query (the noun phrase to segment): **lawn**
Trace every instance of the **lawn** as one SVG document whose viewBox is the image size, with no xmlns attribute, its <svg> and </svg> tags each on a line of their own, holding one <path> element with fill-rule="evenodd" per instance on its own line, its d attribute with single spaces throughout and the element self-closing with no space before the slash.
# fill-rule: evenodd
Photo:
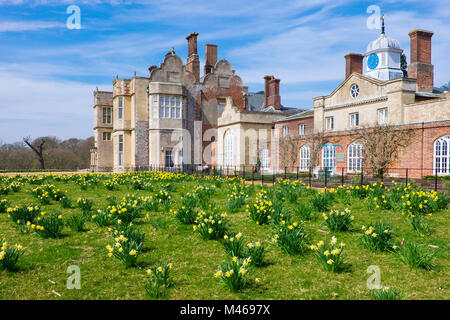
<svg viewBox="0 0 450 320">
<path fill-rule="evenodd" d="M 17 270 L 0 270 L 0 299 L 150 299 L 144 287 L 150 277 L 147 270 L 171 263 L 170 276 L 171 285 L 164 292 L 163 299 L 371 299 L 367 284 L 369 266 L 379 266 L 381 285 L 401 290 L 403 299 L 449 299 L 449 239 L 448 196 L 422 191 L 398 184 L 387 190 L 381 184 L 316 191 L 307 187 L 300 182 L 281 181 L 272 187 L 247 184 L 238 179 L 187 176 L 167 173 L 114 174 L 52 175 L 0 177 L 0 200 L 8 200 L 3 213 L 0 205 L 0 236 L 11 248 L 15 243 L 23 246 L 23 254 L 17 262 Z M 224 248 L 224 239 L 205 240 L 199 232 L 203 218 L 195 223 L 182 224 L 178 218 L 182 200 L 186 204 L 189 197 L 198 201 L 190 208 L 197 212 L 204 210 L 206 219 L 212 212 L 228 214 L 222 218 L 228 237 L 241 233 L 244 245 L 258 241 L 264 246 L 265 252 L 262 266 L 255 266 L 252 262 L 245 270 L 245 286 L 239 291 L 231 291 L 216 274 L 223 263 L 233 261 Z M 136 261 L 130 268 L 114 256 L 108 257 L 108 244 L 114 247 L 115 241 L 112 232 L 116 229 L 119 215 L 114 211 L 102 227 L 98 215 L 111 212 L 111 205 L 118 209 L 136 210 L 138 217 L 132 217 L 133 228 L 145 234 L 144 246 L 137 250 Z M 9 208 L 38 205 L 45 218 L 55 212 L 64 224 L 61 235 L 55 238 L 47 237 L 29 225 L 40 225 L 36 218 L 28 225 L 23 221 L 11 221 Z M 342 254 L 343 264 L 335 271 L 327 270 L 327 263 L 321 264 L 310 246 L 317 246 L 322 239 L 328 245 L 333 236 L 345 244 Z M 380 221 L 389 222 L 391 238 L 385 250 L 370 250 L 361 240 L 368 229 Z M 407 243 L 414 243 L 427 254 L 433 255 L 429 267 L 414 267 L 402 262 L 401 255 Z M 282 250 L 280 229 L 295 238 L 289 228 L 294 225 L 302 229 L 303 249 L 290 243 L 295 252 L 290 254 Z M 329 210 L 344 212 L 347 207 L 350 211 L 345 231 L 331 231 L 327 223 L 333 220 Z M 68 267 L 74 265 L 80 268 L 81 289 L 67 289 Z M 83 231 L 73 231 L 67 223 L 72 216 L 87 217 Z M 246 211 L 251 211 L 257 197 L 264 199 L 263 207 L 253 220 Z M 94 207 L 83 214 L 77 203 L 77 199 L 91 199 Z M 62 198 L 73 200 L 71 208 L 63 208 Z M 411 220 L 418 221 L 417 231 L 409 224 Z M 272 212 L 264 215 L 267 206 Z M 134 209 L 128 204 L 138 204 Z M 420 254 L 412 259 L 420 260 Z M 412 217 L 421 217 L 420 222 Z"/>
</svg>

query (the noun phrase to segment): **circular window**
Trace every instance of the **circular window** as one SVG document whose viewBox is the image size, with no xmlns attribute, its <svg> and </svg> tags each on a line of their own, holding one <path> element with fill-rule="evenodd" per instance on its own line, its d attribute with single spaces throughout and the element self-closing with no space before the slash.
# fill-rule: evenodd
<svg viewBox="0 0 450 320">
<path fill-rule="evenodd" d="M 359 95 L 359 86 L 357 84 L 353 84 L 350 89 L 350 93 L 352 98 L 357 98 Z"/>
</svg>

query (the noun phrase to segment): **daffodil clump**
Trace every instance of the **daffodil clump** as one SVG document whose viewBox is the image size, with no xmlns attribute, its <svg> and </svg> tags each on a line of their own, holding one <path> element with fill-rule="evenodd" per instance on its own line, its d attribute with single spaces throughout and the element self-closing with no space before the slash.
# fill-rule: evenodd
<svg viewBox="0 0 450 320">
<path fill-rule="evenodd" d="M 140 208 L 141 210 L 140 201 L 137 199 L 132 198 L 124 197 L 121 202 L 116 205 L 108 206 L 105 211 L 110 213 L 113 219 L 117 221 L 120 220 L 126 224 L 130 223 L 140 216 Z"/>
<path fill-rule="evenodd" d="M 353 197 L 361 199 L 364 199 L 369 195 L 370 191 L 370 185 L 365 185 L 361 186 L 357 185 L 355 186 L 349 186 L 348 189 Z"/>
<path fill-rule="evenodd" d="M 64 224 L 62 215 L 59 213 L 46 214 L 45 212 L 41 212 L 41 214 L 36 220 L 35 232 L 44 238 L 57 238 L 61 237 Z"/>
<path fill-rule="evenodd" d="M 241 190 L 242 191 L 234 191 L 228 195 L 226 206 L 227 210 L 231 213 L 236 212 L 244 205 L 246 200 L 248 196 L 245 192 Z"/>
<path fill-rule="evenodd" d="M 5 187 L 0 185 L 0 195 L 8 195 L 9 192 L 13 190 L 9 187 Z"/>
<path fill-rule="evenodd" d="M 291 181 L 290 179 L 281 179 L 280 181 L 279 179 L 277 186 L 279 189 L 279 198 L 285 199 L 290 203 L 295 203 L 300 196 L 305 193 L 306 189 L 306 185 L 300 181 L 298 180 Z"/>
<path fill-rule="evenodd" d="M 85 215 L 81 214 L 74 214 L 66 220 L 66 223 L 69 228 L 73 231 L 76 232 L 80 232 L 84 230 L 84 226 L 86 221 L 87 221 L 87 217 Z"/>
<path fill-rule="evenodd" d="M 321 191 L 314 195 L 312 199 L 311 198 L 311 203 L 313 207 L 316 211 L 321 212 L 328 211 L 332 204 L 333 204 L 335 197 L 335 189 L 323 189 L 325 190 Z"/>
<path fill-rule="evenodd" d="M 322 265 L 326 270 L 334 272 L 341 270 L 343 265 L 344 261 L 342 254 L 344 250 L 345 245 L 342 241 L 340 244 L 337 244 L 337 239 L 334 235 L 330 240 L 329 244 L 325 244 L 323 240 L 319 241 L 316 245 L 311 245 L 310 249 L 314 251 L 317 259 Z"/>
<path fill-rule="evenodd" d="M 247 206 L 246 211 L 249 216 L 256 224 L 260 225 L 268 223 L 271 219 L 275 211 L 273 208 L 273 204 L 267 195 L 267 190 L 262 190 L 256 197 L 255 201 Z"/>
<path fill-rule="evenodd" d="M 108 228 L 108 230 L 111 234 L 112 238 L 117 241 L 118 237 L 122 236 L 129 240 L 133 241 L 139 246 L 143 246 L 145 239 L 145 233 L 142 232 L 131 223 L 127 225 L 125 224 L 118 224 L 116 228 L 117 229 Z"/>
<path fill-rule="evenodd" d="M 404 215 L 425 215 L 433 212 L 438 209 L 438 204 L 439 196 L 436 192 L 432 191 L 428 192 L 422 191 L 413 191 L 406 194 L 401 198 L 402 208 Z"/>
<path fill-rule="evenodd" d="M 93 204 L 94 204 L 92 200 L 84 198 L 78 198 L 77 200 L 77 204 L 78 208 L 82 210 L 82 212 L 86 214 L 90 212 L 92 210 Z"/>
<path fill-rule="evenodd" d="M 249 242 L 245 248 L 244 249 L 244 255 L 251 258 L 252 264 L 258 267 L 262 266 L 264 264 L 263 260 L 264 260 L 265 249 L 263 243 L 259 241 L 255 241 L 257 242 Z"/>
<path fill-rule="evenodd" d="M 250 257 L 245 259 L 240 259 L 237 257 L 233 257 L 231 261 L 226 263 L 222 264 L 219 269 L 214 276 L 216 279 L 220 279 L 228 288 L 234 292 L 238 292 L 244 288 L 246 284 L 246 280 L 248 273 L 248 269 L 252 260 Z"/>
<path fill-rule="evenodd" d="M 397 246 L 392 244 L 393 235 L 392 228 L 390 224 L 386 222 L 378 222 L 373 226 L 371 225 L 366 227 L 364 224 L 361 228 L 362 232 L 363 232 L 361 240 L 364 246 L 372 251 L 389 251 L 396 250 Z"/>
<path fill-rule="evenodd" d="M 189 225 L 190 224 L 194 224 L 195 221 L 198 215 L 196 210 L 194 207 L 181 205 L 176 210 L 170 209 L 169 211 L 180 223 Z"/>
<path fill-rule="evenodd" d="M 105 247 L 108 251 L 107 257 L 114 257 L 120 260 L 124 263 L 125 267 L 128 268 L 136 265 L 137 259 L 142 250 L 143 244 L 142 242 L 137 242 L 134 240 L 129 239 L 122 234 L 114 238 L 115 242 L 114 245 L 109 245 Z"/>
<path fill-rule="evenodd" d="M 119 222 L 112 216 L 114 215 L 110 212 L 111 211 L 98 209 L 96 213 L 91 215 L 90 218 L 96 225 L 100 227 L 113 225 L 113 224 Z"/>
<path fill-rule="evenodd" d="M 172 263 L 168 263 L 147 270 L 147 274 L 149 277 L 145 285 L 145 290 L 148 296 L 154 298 L 158 298 L 164 296 L 166 289 L 170 287 L 172 283 L 169 278 L 170 274 L 170 271 L 173 267 Z"/>
<path fill-rule="evenodd" d="M 292 224 L 288 224 L 286 221 L 282 220 L 279 226 L 278 232 L 274 236 L 271 241 L 275 245 L 282 249 L 284 251 L 289 254 L 300 254 L 304 253 L 307 249 L 308 242 L 307 240 L 307 236 L 304 230 L 303 225 L 297 222 L 293 222 Z"/>
<path fill-rule="evenodd" d="M 215 194 L 217 189 L 213 186 L 201 185 L 199 185 L 194 188 L 194 195 L 196 196 L 198 205 L 205 211 L 208 207 L 210 202 L 211 196 Z"/>
<path fill-rule="evenodd" d="M 419 268 L 424 269 L 428 271 L 434 269 L 436 265 L 435 261 L 436 251 L 433 251 L 429 248 L 415 243 L 408 240 L 398 252 L 399 257 L 402 262 L 414 268 Z"/>
<path fill-rule="evenodd" d="M 118 189 L 119 183 L 118 185 L 117 179 L 113 179 L 115 178 L 107 180 L 104 183 L 105 188 L 111 191 Z"/>
<path fill-rule="evenodd" d="M 408 222 L 411 227 L 418 233 L 423 237 L 430 234 L 432 230 L 430 226 L 427 222 L 425 222 L 426 217 L 425 215 L 417 214 L 415 215 L 411 213 L 409 213 L 407 217 Z M 432 216 L 432 213 L 429 213 L 428 216 Z"/>
<path fill-rule="evenodd" d="M 24 253 L 24 251 L 23 247 L 19 244 L 13 245 L 15 246 L 10 246 L 7 242 L 1 239 L 0 240 L 1 247 L 0 254 L 0 271 L 3 270 L 13 271 L 18 270 L 16 266 L 19 259 Z"/>
<path fill-rule="evenodd" d="M 28 222 L 34 222 L 34 221 L 39 215 L 41 211 L 39 206 L 28 206 L 24 205 L 26 206 L 18 207 L 8 208 L 6 212 L 7 212 L 8 216 L 14 223 L 21 224 L 25 224 Z"/>
<path fill-rule="evenodd" d="M 244 240 L 242 236 L 242 233 L 239 233 L 234 236 L 230 236 L 226 235 L 222 238 L 224 239 L 223 244 L 226 252 L 231 256 L 242 257 L 244 253 Z"/>
<path fill-rule="evenodd" d="M 7 207 L 8 209 L 9 204 L 10 204 L 8 200 L 4 199 L 3 199 L 1 200 L 0 201 L 0 213 L 2 213 L 6 212 Z"/>
<path fill-rule="evenodd" d="M 326 225 L 329 230 L 334 232 L 339 231 L 348 231 L 351 227 L 352 223 L 355 217 L 351 215 L 351 211 L 347 208 L 342 211 L 336 210 L 331 210 L 330 212 L 322 214 L 324 220 Z"/>
<path fill-rule="evenodd" d="M 41 204 L 50 204 L 52 200 L 56 201 L 60 201 L 65 195 L 65 192 L 55 187 L 54 185 L 50 184 L 45 184 L 47 185 L 39 186 L 31 190 L 31 193 L 38 199 Z"/>
<path fill-rule="evenodd" d="M 193 230 L 201 235 L 203 239 L 211 240 L 215 239 L 219 239 L 223 238 L 226 232 L 227 226 L 226 218 L 228 214 L 224 213 L 220 214 L 214 210 L 209 214 L 203 211 L 199 212 L 198 216 L 194 222 Z"/>
<path fill-rule="evenodd" d="M 403 296 L 403 291 L 393 288 L 388 287 L 384 287 L 380 289 L 375 289 L 369 290 L 370 295 L 373 301 L 374 300 L 401 300 Z"/>
<path fill-rule="evenodd" d="M 158 212 L 159 208 L 164 207 L 168 212 L 172 197 L 168 191 L 164 190 L 160 190 L 155 196 L 151 196 L 145 199 L 146 200 L 143 202 L 144 208 L 148 211 Z"/>
</svg>

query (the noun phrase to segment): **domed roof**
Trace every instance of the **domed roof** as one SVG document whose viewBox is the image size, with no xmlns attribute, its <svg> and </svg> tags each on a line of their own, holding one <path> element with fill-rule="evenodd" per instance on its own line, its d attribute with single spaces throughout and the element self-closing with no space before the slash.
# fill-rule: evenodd
<svg viewBox="0 0 450 320">
<path fill-rule="evenodd" d="M 400 49 L 400 43 L 396 39 L 388 38 L 383 32 L 378 38 L 370 43 L 367 48 L 367 52 L 369 52 L 380 49 Z"/>
</svg>

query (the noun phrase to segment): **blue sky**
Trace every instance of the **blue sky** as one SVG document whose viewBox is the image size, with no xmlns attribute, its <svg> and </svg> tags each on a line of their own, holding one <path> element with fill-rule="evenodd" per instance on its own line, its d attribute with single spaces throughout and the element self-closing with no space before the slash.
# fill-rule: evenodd
<svg viewBox="0 0 450 320">
<path fill-rule="evenodd" d="M 344 55 L 349 52 L 364 53 L 368 43 L 378 37 L 380 30 L 367 29 L 366 22 L 370 15 L 366 11 L 369 5 L 378 5 L 386 15 L 387 35 L 398 40 L 409 59 L 409 31 L 419 28 L 434 31 L 432 53 L 432 62 L 435 67 L 435 85 L 439 86 L 450 81 L 450 65 L 448 55 L 450 51 L 450 7 L 447 0 L 360 1 L 346 0 L 228 0 L 224 1 L 122 0 L 57 1 L 53 0 L 0 0 L 0 132 L 0 142 L 15 142 L 26 136 L 53 135 L 64 139 L 72 137 L 85 138 L 93 135 L 93 91 L 97 85 L 102 90 L 110 90 L 116 73 L 121 77 L 132 77 L 134 70 L 138 75 L 147 76 L 149 65 L 159 65 L 164 55 L 173 46 L 177 54 L 185 60 L 187 53 L 186 35 L 194 31 L 199 33 L 199 53 L 202 63 L 204 59 L 204 44 L 217 43 L 219 59 L 227 59 L 252 92 L 262 90 L 264 75 L 274 75 L 281 79 L 282 104 L 289 107 L 311 108 L 313 97 L 328 94 L 343 81 L 345 74 Z M 73 3 L 81 8 L 81 30 L 68 30 L 66 9 Z"/>
</svg>

